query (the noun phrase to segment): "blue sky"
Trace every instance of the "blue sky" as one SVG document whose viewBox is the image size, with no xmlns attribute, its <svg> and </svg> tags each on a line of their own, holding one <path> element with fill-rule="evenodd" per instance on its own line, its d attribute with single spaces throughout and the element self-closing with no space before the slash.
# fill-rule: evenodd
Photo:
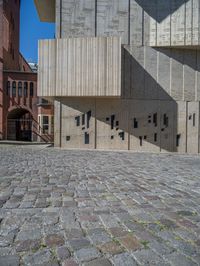
<svg viewBox="0 0 200 266">
<path fill-rule="evenodd" d="M 20 50 L 23 55 L 27 61 L 32 62 L 37 62 L 38 52 L 37 53 L 38 47 L 38 40 L 41 39 L 49 39 L 54 38 L 55 28 L 55 27 L 54 23 L 48 23 L 40 22 L 34 3 L 34 0 L 21 0 L 20 23 Z"/>
</svg>

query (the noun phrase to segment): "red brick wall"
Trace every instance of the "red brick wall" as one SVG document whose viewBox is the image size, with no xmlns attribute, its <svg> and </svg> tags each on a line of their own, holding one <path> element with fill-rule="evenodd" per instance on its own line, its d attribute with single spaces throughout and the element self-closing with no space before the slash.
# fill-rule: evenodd
<svg viewBox="0 0 200 266">
<path fill-rule="evenodd" d="M 3 1 L 3 51 L 4 65 L 4 69 L 9 70 L 20 70 L 19 67 L 19 32 L 20 10 L 20 5 L 19 0 L 10 0 L 6 1 Z"/>
<path fill-rule="evenodd" d="M 0 139 L 5 139 L 7 136 L 7 117 L 10 111 L 17 108 L 22 108 L 28 110 L 31 114 L 36 123 L 38 119 L 38 109 L 41 115 L 43 112 L 48 115 L 53 114 L 53 107 L 51 106 L 38 107 L 37 88 L 37 74 L 32 72 L 30 67 L 19 51 L 19 31 L 20 9 L 20 0 L 0 0 Z M 22 94 L 19 98 L 18 93 L 18 86 L 16 86 L 16 95 L 14 98 L 11 93 L 11 95 L 7 95 L 7 81 L 10 81 L 10 85 L 12 89 L 12 81 L 16 81 L 16 84 L 21 81 L 22 83 L 22 93 L 24 90 L 24 82 L 28 82 L 28 84 L 33 81 L 34 85 L 34 96 L 25 96 Z"/>
<path fill-rule="evenodd" d="M 30 66 L 29 65 L 21 54 L 19 54 L 19 63 L 20 71 L 28 72 L 32 72 L 32 70 Z"/>
<path fill-rule="evenodd" d="M 25 109 L 29 111 L 33 117 L 34 120 L 37 121 L 38 112 L 38 108 L 37 103 L 38 103 L 37 92 L 37 74 L 35 73 L 19 72 L 4 72 L 4 107 L 4 138 L 6 138 L 7 124 L 7 117 L 10 111 L 11 111 L 16 108 L 21 108 Z M 16 96 L 12 96 L 12 82 L 15 81 L 16 83 Z M 22 82 L 22 96 L 18 96 L 18 82 Z M 24 95 L 24 82 L 28 82 L 28 96 Z M 33 92 L 33 96 L 30 96 L 30 83 L 33 82 L 34 86 Z M 10 92 L 8 96 L 7 94 L 7 82 L 10 81 Z"/>
</svg>

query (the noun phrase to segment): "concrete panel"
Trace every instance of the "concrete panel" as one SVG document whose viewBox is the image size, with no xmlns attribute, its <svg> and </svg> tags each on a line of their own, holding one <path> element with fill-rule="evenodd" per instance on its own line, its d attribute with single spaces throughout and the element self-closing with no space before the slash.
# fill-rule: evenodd
<svg viewBox="0 0 200 266">
<path fill-rule="evenodd" d="M 39 41 L 39 47 L 38 76 L 38 88 L 37 86 L 38 91 L 37 92 L 38 96 L 42 95 L 42 91 L 47 96 L 51 95 L 52 91 L 54 91 L 56 87 L 56 41 L 48 40 L 41 40 L 43 41 Z"/>
<path fill-rule="evenodd" d="M 159 49 L 158 58 L 158 73 L 159 99 L 164 100 L 170 99 L 171 98 L 170 95 L 171 69 L 171 65 L 170 67 L 171 61 L 171 50 L 167 49 Z"/>
<path fill-rule="evenodd" d="M 183 46 L 185 42 L 185 5 L 182 0 L 171 0 L 171 6 L 173 10 L 177 10 L 171 16 L 171 43 L 172 47 L 174 45 Z"/>
<path fill-rule="evenodd" d="M 62 13 L 61 8 L 62 8 L 61 1 L 56 1 L 56 5 L 55 9 L 56 7 L 55 22 L 56 22 L 55 25 L 55 32 L 56 38 L 61 38 L 62 33 L 61 30 Z"/>
<path fill-rule="evenodd" d="M 192 45 L 200 45 L 200 1 L 196 0 L 193 0 L 192 3 L 192 19 L 191 26 L 192 30 L 191 41 Z"/>
<path fill-rule="evenodd" d="M 200 151 L 198 150 L 199 144 L 199 102 L 187 102 L 187 152 L 190 153 L 197 153 Z"/>
<path fill-rule="evenodd" d="M 62 128 L 61 122 L 61 118 L 62 112 L 61 114 L 62 103 L 61 105 L 60 101 L 54 101 L 54 146 L 56 147 L 60 147 L 61 145 L 61 126 Z"/>
<path fill-rule="evenodd" d="M 58 96 L 121 96 L 121 40 L 117 37 L 100 37 L 98 38 L 74 38 L 60 39 L 48 41 L 40 41 L 39 54 L 39 66 L 38 81 L 39 85 L 38 92 L 38 96 L 45 96 L 49 97 Z M 55 61 L 56 63 L 56 69 L 55 66 Z"/>
<path fill-rule="evenodd" d="M 199 72 L 199 65 L 198 61 L 199 51 L 188 49 L 179 49 L 155 48 L 144 46 L 140 47 L 130 46 L 130 48 L 126 47 L 125 52 L 124 69 L 122 69 L 124 82 L 122 86 L 122 94 L 124 98 L 129 98 L 129 94 L 132 99 L 147 99 L 176 100 L 180 101 L 184 99 L 189 101 L 194 100 L 199 94 L 198 90 Z"/>
<path fill-rule="evenodd" d="M 131 94 L 131 89 L 132 79 L 134 75 L 132 72 L 132 58 L 133 58 L 128 49 L 124 48 L 123 47 L 123 52 L 122 57 L 123 55 L 122 76 L 122 98 L 126 98 L 126 99 L 130 98 Z"/>
<path fill-rule="evenodd" d="M 160 129 L 159 106 L 159 101 L 149 100 L 150 101 L 132 100 L 130 103 L 130 123 L 129 127 L 130 131 L 130 150 L 139 151 L 149 151 L 160 152 Z"/>
<path fill-rule="evenodd" d="M 62 0 L 62 3 L 60 7 L 60 1 L 56 1 L 56 21 L 57 37 L 110 36 L 121 36 L 123 44 L 155 46 L 159 47 L 163 46 L 173 47 L 189 45 L 190 46 L 195 46 L 200 44 L 200 29 L 199 25 L 200 11 L 199 13 L 200 5 L 199 0 L 158 0 L 98 0 Z"/>
<path fill-rule="evenodd" d="M 156 50 L 149 47 L 145 47 L 145 88 L 145 99 L 159 99 L 158 85 L 157 80 L 157 63 L 158 53 Z"/>
<path fill-rule="evenodd" d="M 157 46 L 170 46 L 171 42 L 171 17 L 170 15 L 166 15 L 163 20 L 163 14 L 170 14 L 171 12 L 171 5 L 170 1 L 163 0 L 159 0 L 158 4 L 157 5 L 157 21 L 159 21 L 159 23 L 157 23 Z"/>
<path fill-rule="evenodd" d="M 178 100 L 183 100 L 184 95 L 183 94 L 184 85 L 183 80 L 183 71 L 184 55 L 182 51 L 180 50 L 172 50 L 171 53 L 172 60 L 171 65 L 172 63 L 171 70 L 171 95 L 173 99 Z"/>
<path fill-rule="evenodd" d="M 95 1 L 91 0 L 62 0 L 61 15 L 61 36 L 62 38 L 71 37 L 86 37 L 84 36 L 94 37 L 95 35 Z M 58 16 L 61 10 L 57 10 Z"/>
<path fill-rule="evenodd" d="M 162 46 L 169 47 L 175 47 L 189 45 L 187 46 L 192 46 L 199 45 L 199 36 L 200 32 L 199 23 L 199 0 L 168 0 L 170 1 L 162 0 L 153 0 L 149 1 L 145 0 L 131 0 L 131 4 L 130 8 L 131 14 L 131 18 L 130 31 L 130 37 L 132 45 L 142 45 L 162 47 Z"/>
<path fill-rule="evenodd" d="M 184 53 L 184 100 L 187 101 L 194 101 L 195 99 L 196 80 L 196 71 L 195 71 L 197 66 L 196 57 L 196 51 L 190 50 L 185 50 Z"/>
<path fill-rule="evenodd" d="M 76 99 L 72 98 L 68 99 L 62 100 L 62 129 L 61 142 L 61 146 L 67 148 L 78 148 L 82 149 L 83 148 L 94 149 L 95 147 L 95 99 Z"/>
<path fill-rule="evenodd" d="M 185 10 L 186 14 L 185 19 L 185 45 L 192 45 L 192 30 L 193 30 L 191 26 L 191 20 L 193 13 L 193 3 L 192 1 L 188 1 L 187 3 L 186 1 Z"/>
<path fill-rule="evenodd" d="M 34 0 L 39 16 L 41 21 L 46 22 L 55 22 L 55 1 L 57 0 Z"/>
<path fill-rule="evenodd" d="M 166 151 L 174 152 L 177 150 L 176 147 L 176 143 L 175 141 L 177 133 L 177 114 L 178 110 L 177 107 L 177 103 L 174 101 L 160 101 L 160 127 L 161 131 L 160 136 L 160 143 L 161 151 L 165 152 Z"/>
<path fill-rule="evenodd" d="M 131 61 L 131 98 L 136 99 L 145 99 L 145 92 L 144 79 L 145 75 L 144 62 L 144 47 L 131 47 L 131 53 L 130 51 Z"/>
<path fill-rule="evenodd" d="M 139 46 L 143 45 L 143 15 L 144 11 L 141 5 L 138 4 L 136 0 L 131 0 L 130 3 L 130 45 L 135 46 Z"/>
<path fill-rule="evenodd" d="M 177 152 L 184 153 L 186 152 L 186 145 L 187 131 L 186 126 L 187 126 L 186 122 L 186 118 L 187 114 L 186 115 L 187 105 L 186 107 L 187 103 L 185 102 L 177 102 L 177 133 L 175 137 L 176 137 L 176 148 Z"/>
<path fill-rule="evenodd" d="M 156 22 L 157 16 L 157 0 L 153 0 L 151 1 L 146 1 L 146 8 L 149 10 L 151 10 L 151 16 L 148 14 L 144 13 L 144 15 L 146 18 L 146 24 L 145 29 L 148 30 L 149 30 L 149 40 L 146 40 L 147 41 L 143 44 L 145 45 L 156 46 L 157 44 L 157 20 Z M 144 33 L 146 36 L 145 32 L 144 30 Z M 144 39 L 145 40 L 145 36 Z M 147 18 L 148 17 L 150 18 Z"/>
<path fill-rule="evenodd" d="M 55 102 L 55 146 L 60 146 L 68 148 L 80 148 L 117 149 L 124 150 L 128 149 L 136 151 L 164 152 L 197 153 L 199 150 L 199 102 L 172 101 L 156 100 L 131 100 L 111 99 L 67 98 L 62 98 Z M 61 133 L 61 144 L 60 141 L 60 131 Z"/>
<path fill-rule="evenodd" d="M 196 100 L 200 101 L 200 50 L 197 50 L 197 65 L 196 70 L 197 68 L 196 75 Z"/>
<path fill-rule="evenodd" d="M 128 101 L 122 100 L 106 99 L 108 100 L 102 99 L 98 99 L 96 102 L 96 113 L 97 123 L 96 127 L 97 129 L 96 133 L 97 147 L 99 149 L 115 149 L 128 150 L 128 109 L 129 111 Z"/>
<path fill-rule="evenodd" d="M 122 40 L 122 44 L 129 44 L 129 0 L 98 0 L 97 3 L 97 36 L 120 36 Z"/>
</svg>

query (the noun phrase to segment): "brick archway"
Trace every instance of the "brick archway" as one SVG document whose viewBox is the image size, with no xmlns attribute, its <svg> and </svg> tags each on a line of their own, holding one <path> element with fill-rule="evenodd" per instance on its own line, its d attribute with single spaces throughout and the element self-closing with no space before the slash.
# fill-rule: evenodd
<svg viewBox="0 0 200 266">
<path fill-rule="evenodd" d="M 11 109 L 7 117 L 7 138 L 8 140 L 27 141 L 32 141 L 32 128 L 33 116 L 31 112 L 28 109 L 24 108 L 13 108 L 15 109 Z"/>
</svg>

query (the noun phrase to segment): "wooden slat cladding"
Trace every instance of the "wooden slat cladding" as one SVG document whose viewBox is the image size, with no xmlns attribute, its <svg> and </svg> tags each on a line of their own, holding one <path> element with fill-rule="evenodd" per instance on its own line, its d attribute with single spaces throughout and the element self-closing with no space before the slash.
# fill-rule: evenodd
<svg viewBox="0 0 200 266">
<path fill-rule="evenodd" d="M 39 60 L 38 83 L 38 96 L 48 97 L 59 96 L 112 96 L 121 96 L 121 38 L 117 37 L 88 37 L 84 38 L 73 38 L 50 40 L 45 40 L 39 41 Z"/>
</svg>

